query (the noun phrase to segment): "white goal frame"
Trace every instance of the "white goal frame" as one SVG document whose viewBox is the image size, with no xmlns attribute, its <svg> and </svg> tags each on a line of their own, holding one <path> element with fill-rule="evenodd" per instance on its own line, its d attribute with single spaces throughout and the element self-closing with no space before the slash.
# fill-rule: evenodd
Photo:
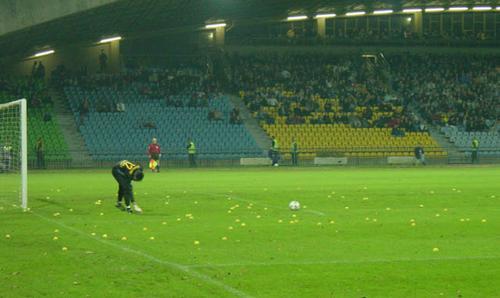
<svg viewBox="0 0 500 298">
<path fill-rule="evenodd" d="M 21 99 L 3 104 L 0 104 L 0 109 L 8 108 L 14 106 L 19 106 L 20 116 L 19 114 L 20 128 L 20 143 L 21 147 L 20 153 L 21 165 L 20 169 L 21 179 L 21 207 L 26 210 L 28 207 L 28 176 L 27 178 L 28 170 L 28 158 L 27 149 L 28 145 L 27 134 L 27 103 L 26 99 Z"/>
</svg>

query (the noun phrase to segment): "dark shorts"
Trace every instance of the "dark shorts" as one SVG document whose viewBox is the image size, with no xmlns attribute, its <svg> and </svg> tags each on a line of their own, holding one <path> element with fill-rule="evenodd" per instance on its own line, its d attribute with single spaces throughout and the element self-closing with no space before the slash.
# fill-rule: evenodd
<svg viewBox="0 0 500 298">
<path fill-rule="evenodd" d="M 159 154 L 157 153 L 152 153 L 151 156 L 152 159 L 156 161 L 160 160 L 159 159 Z"/>
</svg>

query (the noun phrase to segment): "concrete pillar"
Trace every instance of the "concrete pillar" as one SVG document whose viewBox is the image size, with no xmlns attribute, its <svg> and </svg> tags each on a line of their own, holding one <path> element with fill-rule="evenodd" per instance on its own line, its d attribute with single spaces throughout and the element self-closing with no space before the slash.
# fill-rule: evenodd
<svg viewBox="0 0 500 298">
<path fill-rule="evenodd" d="M 317 36 L 322 39 L 325 38 L 326 34 L 326 19 L 324 18 L 317 18 L 316 20 L 317 32 Z"/>
<path fill-rule="evenodd" d="M 222 46 L 224 45 L 225 37 L 225 27 L 217 27 L 215 30 L 215 37 L 214 35 L 215 40 L 215 44 L 218 46 Z"/>
<path fill-rule="evenodd" d="M 121 69 L 120 45 L 120 40 L 115 40 L 117 41 L 113 41 L 108 44 L 108 72 L 119 72 Z"/>
<path fill-rule="evenodd" d="M 423 35 L 423 17 L 422 12 L 418 12 L 413 15 L 414 32 L 418 34 L 419 36 Z"/>
</svg>

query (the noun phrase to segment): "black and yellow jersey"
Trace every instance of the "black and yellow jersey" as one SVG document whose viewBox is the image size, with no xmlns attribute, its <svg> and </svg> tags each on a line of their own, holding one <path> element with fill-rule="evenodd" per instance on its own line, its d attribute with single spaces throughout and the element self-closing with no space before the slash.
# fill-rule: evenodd
<svg viewBox="0 0 500 298">
<path fill-rule="evenodd" d="M 135 164 L 127 160 L 123 160 L 114 166 L 114 169 L 120 174 L 130 179 L 132 179 L 133 175 L 133 173 L 142 167 L 138 164 Z"/>
</svg>

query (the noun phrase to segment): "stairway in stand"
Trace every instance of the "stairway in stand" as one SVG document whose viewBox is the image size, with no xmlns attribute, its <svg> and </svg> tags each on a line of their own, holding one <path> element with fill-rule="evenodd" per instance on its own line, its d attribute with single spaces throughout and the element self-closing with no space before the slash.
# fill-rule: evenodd
<svg viewBox="0 0 500 298">
<path fill-rule="evenodd" d="M 91 157 L 85 145 L 83 137 L 82 137 L 74 120 L 74 117 L 64 96 L 61 92 L 53 88 L 51 88 L 49 92 L 54 102 L 54 110 L 68 147 L 69 153 L 72 160 L 72 167 L 91 167 L 95 166 L 94 162 Z"/>
</svg>

